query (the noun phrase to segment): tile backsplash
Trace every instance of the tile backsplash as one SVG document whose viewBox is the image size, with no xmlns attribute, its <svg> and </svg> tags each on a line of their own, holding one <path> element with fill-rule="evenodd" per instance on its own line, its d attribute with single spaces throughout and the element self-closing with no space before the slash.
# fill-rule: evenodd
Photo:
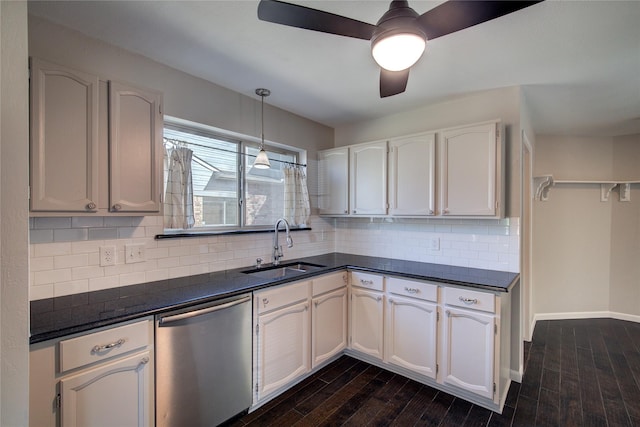
<svg viewBox="0 0 640 427">
<path fill-rule="evenodd" d="M 272 234 L 223 235 L 155 240 L 155 236 L 163 232 L 162 217 L 66 217 L 30 218 L 30 299 L 34 300 L 234 268 L 253 265 L 258 257 L 269 263 L 271 258 Z M 312 230 L 293 232 L 294 248 L 284 248 L 285 260 L 321 254 L 332 251 L 469 267 L 517 272 L 519 268 L 519 218 L 492 220 L 412 219 L 366 218 L 321 218 L 313 215 L 310 222 Z M 145 244 L 145 261 L 138 263 L 125 263 L 125 247 L 129 244 Z M 116 250 L 116 265 L 100 267 L 100 250 L 101 246 L 114 246 Z"/>
</svg>

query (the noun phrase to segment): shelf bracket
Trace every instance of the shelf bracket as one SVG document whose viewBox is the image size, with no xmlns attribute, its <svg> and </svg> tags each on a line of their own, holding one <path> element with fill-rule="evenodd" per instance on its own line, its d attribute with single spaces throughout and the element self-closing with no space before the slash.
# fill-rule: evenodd
<svg viewBox="0 0 640 427">
<path fill-rule="evenodd" d="M 629 202 L 631 199 L 631 185 L 630 181 L 625 183 L 620 183 L 619 186 L 619 200 L 622 202 Z"/>
<path fill-rule="evenodd" d="M 535 195 L 535 200 L 542 201 L 548 201 L 548 194 L 550 187 L 554 185 L 553 177 L 550 175 L 546 175 L 544 176 L 534 177 Z"/>
<path fill-rule="evenodd" d="M 611 191 L 619 184 L 616 183 L 602 183 L 600 184 L 601 188 L 601 202 L 607 202 L 609 199 Z"/>
</svg>

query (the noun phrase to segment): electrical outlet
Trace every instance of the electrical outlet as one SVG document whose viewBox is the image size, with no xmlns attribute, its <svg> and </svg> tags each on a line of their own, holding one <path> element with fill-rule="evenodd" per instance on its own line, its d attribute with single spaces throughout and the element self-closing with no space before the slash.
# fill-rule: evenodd
<svg viewBox="0 0 640 427">
<path fill-rule="evenodd" d="M 125 263 L 137 263 L 145 261 L 145 244 L 130 244 L 125 246 Z"/>
<path fill-rule="evenodd" d="M 429 248 L 430 250 L 439 251 L 440 249 L 440 241 L 438 237 L 433 237 L 435 238 L 431 238 L 429 242 Z"/>
<path fill-rule="evenodd" d="M 116 264 L 116 250 L 115 246 L 100 246 L 100 266 L 112 266 Z"/>
</svg>

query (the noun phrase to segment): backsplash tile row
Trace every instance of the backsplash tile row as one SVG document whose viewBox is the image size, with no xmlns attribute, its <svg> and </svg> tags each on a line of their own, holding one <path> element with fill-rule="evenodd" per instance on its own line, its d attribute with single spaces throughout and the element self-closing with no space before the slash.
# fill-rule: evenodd
<svg viewBox="0 0 640 427">
<path fill-rule="evenodd" d="M 253 265 L 258 257 L 270 263 L 272 251 L 272 233 L 155 240 L 155 235 L 163 233 L 162 217 L 82 217 L 30 218 L 30 298 L 34 300 L 210 272 Z M 333 251 L 459 266 L 519 272 L 519 219 L 484 220 L 358 218 L 343 218 L 333 219 L 314 216 L 310 220 L 312 231 L 293 232 L 294 248 L 284 248 L 285 260 L 321 254 Z M 124 263 L 126 244 L 145 244 L 145 262 L 129 264 Z M 101 246 L 116 246 L 116 266 L 100 267 L 99 251 Z M 438 243 L 438 249 L 431 248 L 435 238 Z"/>
</svg>

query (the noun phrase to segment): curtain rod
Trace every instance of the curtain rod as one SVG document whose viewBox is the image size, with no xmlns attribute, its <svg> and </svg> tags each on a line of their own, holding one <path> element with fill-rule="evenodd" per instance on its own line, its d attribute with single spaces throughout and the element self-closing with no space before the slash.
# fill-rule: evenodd
<svg viewBox="0 0 640 427">
<path fill-rule="evenodd" d="M 168 142 L 174 144 L 179 144 L 177 145 L 183 144 L 201 147 L 213 150 L 217 150 L 235 154 L 238 154 L 246 156 L 255 158 L 256 155 L 241 153 L 234 151 L 220 148 L 212 147 L 192 142 L 175 139 L 163 137 L 164 142 Z M 303 164 L 299 163 L 285 161 L 277 159 L 270 159 L 270 161 L 274 161 L 287 164 L 296 166 L 307 167 L 307 164 Z"/>
</svg>

